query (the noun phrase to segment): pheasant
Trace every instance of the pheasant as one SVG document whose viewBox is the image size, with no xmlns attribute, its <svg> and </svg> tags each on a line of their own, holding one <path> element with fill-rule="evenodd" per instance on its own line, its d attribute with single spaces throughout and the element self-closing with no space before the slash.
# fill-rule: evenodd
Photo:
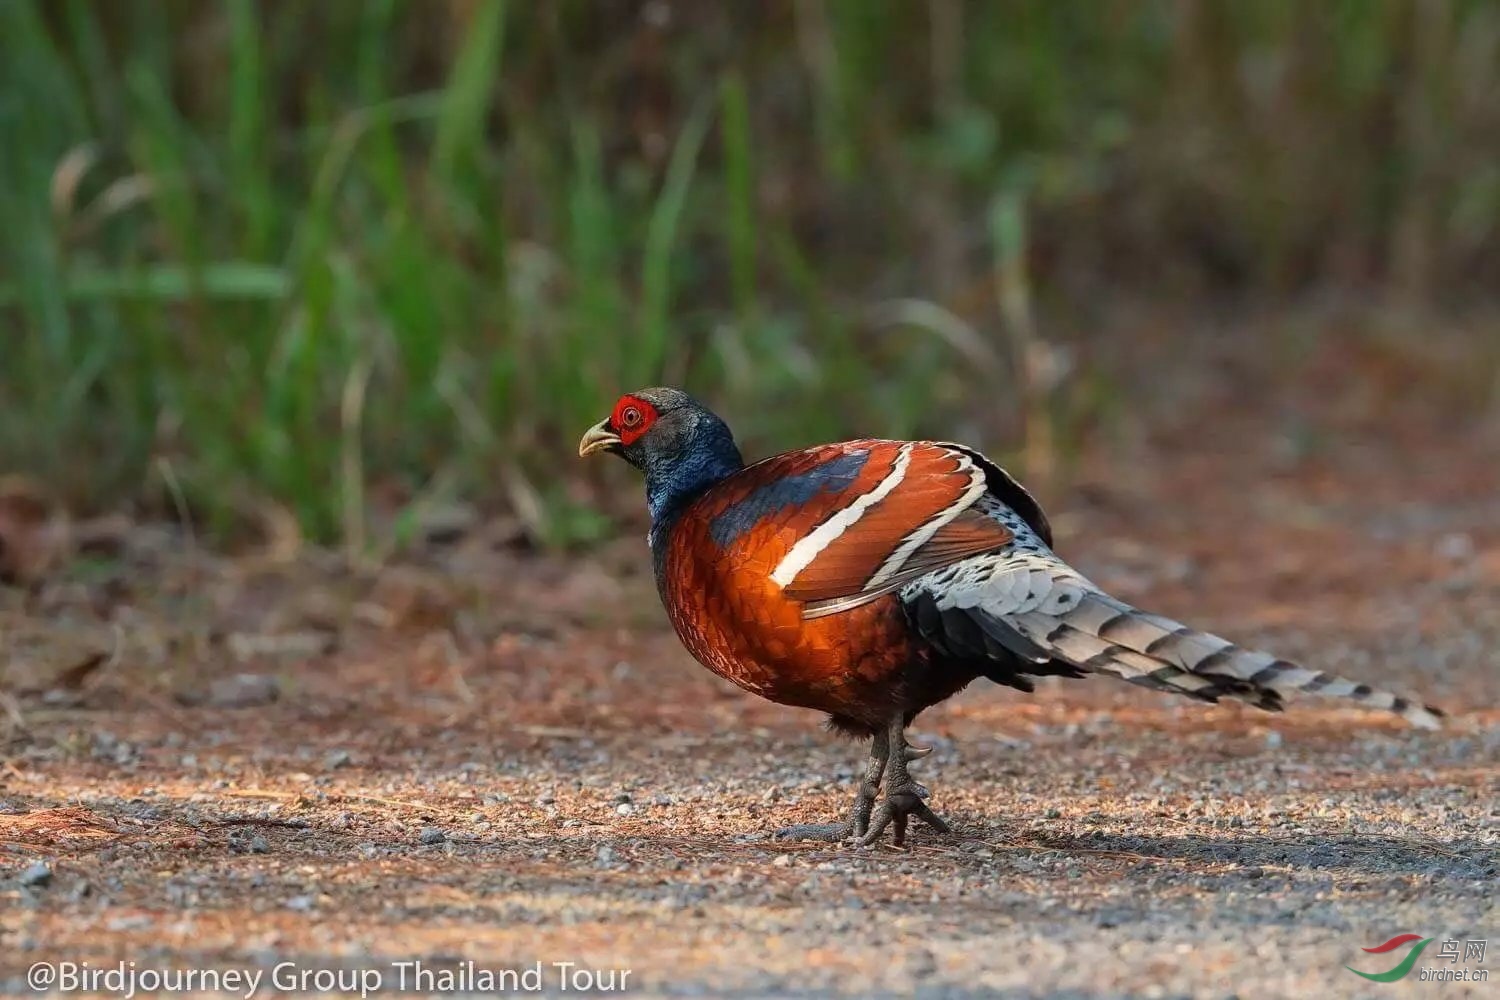
<svg viewBox="0 0 1500 1000">
<path fill-rule="evenodd" d="M 832 728 L 871 740 L 868 763 L 848 817 L 841 823 L 794 826 L 778 833 L 787 837 L 873 844 L 890 827 L 899 846 L 913 817 L 946 834 L 948 827 L 925 803 L 930 793 L 910 777 L 908 765 L 931 750 L 907 743 L 906 729 L 918 714 L 980 678 L 1029 692 L 1034 677 L 1102 675 L 1212 703 L 1226 696 L 1277 712 L 1286 693 L 1301 691 L 1342 698 L 1394 713 L 1421 727 L 1436 727 L 1439 710 L 1369 686 L 1315 671 L 1142 611 L 1103 592 L 1053 552 L 1050 523 L 1035 499 L 1011 475 L 970 447 L 940 442 L 862 439 L 792 451 L 746 466 L 726 423 L 680 389 L 649 388 L 620 397 L 609 417 L 587 430 L 579 445 L 579 456 L 613 452 L 644 473 L 651 524 L 648 538 L 658 590 L 676 633 L 695 658 L 718 675 L 773 702 L 827 712 Z"/>
</svg>

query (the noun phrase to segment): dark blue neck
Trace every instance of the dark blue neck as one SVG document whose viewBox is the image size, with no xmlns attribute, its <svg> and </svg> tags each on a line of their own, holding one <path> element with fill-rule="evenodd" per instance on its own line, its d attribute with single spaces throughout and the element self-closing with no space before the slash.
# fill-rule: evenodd
<svg viewBox="0 0 1500 1000">
<path fill-rule="evenodd" d="M 653 548 L 686 506 L 708 489 L 744 467 L 743 459 L 729 434 L 714 428 L 701 433 L 689 448 L 665 460 L 648 463 L 645 469 L 647 503 L 652 518 L 651 541 Z"/>
</svg>

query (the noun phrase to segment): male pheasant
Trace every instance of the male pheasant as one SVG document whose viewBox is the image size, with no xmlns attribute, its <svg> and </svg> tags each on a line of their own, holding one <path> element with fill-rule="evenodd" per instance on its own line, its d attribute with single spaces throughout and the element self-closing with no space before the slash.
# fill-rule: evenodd
<svg viewBox="0 0 1500 1000">
<path fill-rule="evenodd" d="M 1129 606 L 1101 591 L 1053 552 L 1050 526 L 1037 501 L 1008 474 L 971 447 L 927 441 L 857 440 L 788 452 L 746 467 L 725 422 L 680 389 L 652 388 L 622 396 L 610 415 L 583 435 L 578 453 L 614 452 L 645 474 L 655 578 L 670 620 L 689 651 L 713 672 L 771 701 L 826 712 L 836 729 L 872 739 L 869 763 L 848 819 L 836 825 L 791 827 L 784 835 L 872 844 L 889 825 L 902 844 L 911 815 L 944 833 L 948 827 L 926 806 L 927 790 L 910 779 L 906 764 L 928 751 L 907 744 L 904 731 L 916 715 L 981 677 L 1029 692 L 1032 677 L 1101 674 L 1210 702 L 1231 696 L 1268 710 L 1281 710 L 1283 693 L 1301 691 L 1346 698 L 1432 728 L 1440 711 L 1396 695 L 1293 664 Z"/>
</svg>

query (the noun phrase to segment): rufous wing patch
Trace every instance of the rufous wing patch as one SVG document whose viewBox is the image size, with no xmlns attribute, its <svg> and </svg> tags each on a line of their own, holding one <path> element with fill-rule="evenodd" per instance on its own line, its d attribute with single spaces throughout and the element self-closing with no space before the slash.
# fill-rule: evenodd
<svg viewBox="0 0 1500 1000">
<path fill-rule="evenodd" d="M 894 467 L 902 476 L 897 483 L 884 482 L 885 494 L 864 508 L 846 530 L 826 542 L 784 587 L 784 596 L 807 603 L 809 618 L 842 611 L 875 599 L 924 574 L 970 556 L 996 550 L 1012 540 L 1006 527 L 969 509 L 984 491 L 984 473 L 963 454 L 938 445 L 911 445 L 904 462 Z"/>
</svg>

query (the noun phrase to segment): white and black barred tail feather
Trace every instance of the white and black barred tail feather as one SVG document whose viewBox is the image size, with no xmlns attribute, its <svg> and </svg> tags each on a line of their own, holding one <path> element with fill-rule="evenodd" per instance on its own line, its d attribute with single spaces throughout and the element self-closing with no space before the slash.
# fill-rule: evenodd
<svg viewBox="0 0 1500 1000">
<path fill-rule="evenodd" d="M 1242 649 L 1225 639 L 1137 609 L 1102 592 L 1043 546 L 1024 544 L 1005 552 L 973 558 L 923 578 L 901 592 L 909 610 L 930 602 L 940 619 L 927 618 L 952 636 L 953 626 L 944 626 L 957 612 L 974 622 L 976 632 L 1035 663 L 1038 652 L 1087 672 L 1115 676 L 1131 683 L 1211 701 L 1230 696 L 1269 710 L 1280 710 L 1284 693 L 1303 692 L 1346 699 L 1370 708 L 1386 710 L 1428 729 L 1437 726 L 1440 711 L 1392 693 L 1297 665 L 1262 652 Z M 1007 629 L 1015 631 L 1015 642 L 992 640 Z M 965 648 L 979 650 L 971 641 Z"/>
<path fill-rule="evenodd" d="M 1095 655 L 1117 658 L 1133 671 L 1156 663 L 1157 668 L 1146 676 L 1171 688 L 1180 688 L 1191 694 L 1236 697 L 1267 708 L 1279 708 L 1282 694 L 1303 692 L 1351 700 L 1369 708 L 1389 711 L 1427 729 L 1437 726 L 1440 712 L 1396 694 L 1291 663 L 1264 652 L 1243 649 L 1218 636 L 1192 629 L 1168 618 L 1145 613 L 1097 591 L 1086 595 L 1074 610 L 1055 620 L 1054 632 L 1080 632 L 1109 647 Z M 1032 628 L 1046 627 L 1049 623 L 1033 615 L 1026 624 Z"/>
<path fill-rule="evenodd" d="M 1089 672 L 1105 673 L 1139 685 L 1213 701 L 1225 696 L 1240 698 L 1268 710 L 1281 710 L 1282 704 L 1279 693 L 1230 678 L 1200 675 L 1112 642 L 1056 620 L 1043 620 L 1041 616 L 1029 615 L 1017 622 L 1021 631 L 1048 629 L 1049 638 L 1044 640 L 1057 655 Z"/>
</svg>

